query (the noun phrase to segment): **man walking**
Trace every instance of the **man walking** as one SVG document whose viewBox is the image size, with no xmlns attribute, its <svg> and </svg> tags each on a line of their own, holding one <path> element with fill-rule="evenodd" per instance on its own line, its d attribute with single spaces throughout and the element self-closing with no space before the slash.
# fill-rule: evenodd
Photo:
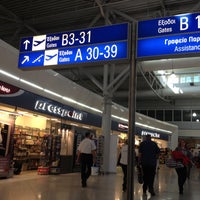
<svg viewBox="0 0 200 200">
<path fill-rule="evenodd" d="M 95 164 L 96 154 L 96 147 L 94 141 L 90 139 L 91 135 L 90 136 L 90 132 L 86 132 L 85 135 L 85 139 L 82 140 L 78 148 L 77 155 L 77 162 L 79 162 L 80 160 L 81 166 L 81 173 L 82 187 L 87 187 L 87 180 L 91 174 L 91 168 L 93 164 L 94 162 Z"/>
<path fill-rule="evenodd" d="M 143 194 L 146 195 L 147 188 L 153 197 L 154 195 L 155 197 L 154 187 L 153 187 L 156 170 L 157 162 L 157 160 L 159 156 L 160 150 L 156 143 L 152 141 L 151 140 L 151 135 L 146 135 L 146 140 L 140 143 L 139 150 L 139 159 L 142 166 L 143 174 L 143 181 L 144 179 L 143 188 Z"/>
</svg>

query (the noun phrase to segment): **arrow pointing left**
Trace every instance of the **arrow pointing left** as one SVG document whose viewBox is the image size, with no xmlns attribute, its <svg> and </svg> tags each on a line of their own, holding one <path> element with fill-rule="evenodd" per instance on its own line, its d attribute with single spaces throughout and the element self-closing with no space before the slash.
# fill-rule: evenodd
<svg viewBox="0 0 200 200">
<path fill-rule="evenodd" d="M 26 63 L 24 62 L 29 62 L 29 56 L 24 56 L 24 61 L 23 59 L 22 64 Z"/>
</svg>

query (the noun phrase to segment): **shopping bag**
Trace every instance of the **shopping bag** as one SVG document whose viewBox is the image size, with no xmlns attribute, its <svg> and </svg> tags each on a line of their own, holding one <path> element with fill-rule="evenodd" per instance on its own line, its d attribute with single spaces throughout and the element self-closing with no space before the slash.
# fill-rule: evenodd
<svg viewBox="0 0 200 200">
<path fill-rule="evenodd" d="M 143 184 L 143 173 L 141 165 L 138 165 L 137 168 L 137 176 L 138 182 L 139 184 Z"/>
<path fill-rule="evenodd" d="M 91 175 L 94 176 L 98 175 L 99 173 L 99 167 L 95 166 L 92 166 L 91 169 Z"/>
</svg>

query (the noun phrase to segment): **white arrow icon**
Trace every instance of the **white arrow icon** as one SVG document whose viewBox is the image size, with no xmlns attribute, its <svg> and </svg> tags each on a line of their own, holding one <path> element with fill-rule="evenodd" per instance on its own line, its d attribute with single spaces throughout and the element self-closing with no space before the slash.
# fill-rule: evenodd
<svg viewBox="0 0 200 200">
<path fill-rule="evenodd" d="M 23 59 L 22 63 L 23 65 L 26 61 L 29 62 L 29 56 L 24 56 L 24 61 Z"/>
<path fill-rule="evenodd" d="M 25 44 L 25 50 L 27 50 L 28 46 L 28 44 L 31 42 L 28 40 L 26 40 L 22 43 Z"/>
</svg>

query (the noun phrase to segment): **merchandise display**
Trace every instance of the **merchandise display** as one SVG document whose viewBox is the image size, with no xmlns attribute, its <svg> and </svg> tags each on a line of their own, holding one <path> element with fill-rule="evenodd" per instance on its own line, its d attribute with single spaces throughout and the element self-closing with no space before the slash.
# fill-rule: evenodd
<svg viewBox="0 0 200 200">
<path fill-rule="evenodd" d="M 104 144 L 104 136 L 99 136 L 98 140 L 97 141 L 97 154 L 96 165 L 99 169 L 99 174 L 104 174 L 103 164 L 103 160 Z"/>
<path fill-rule="evenodd" d="M 18 163 L 22 163 L 23 169 L 24 170 L 28 170 L 37 169 L 40 159 L 41 149 L 41 145 L 43 141 L 45 132 L 39 129 L 27 127 L 17 126 L 15 127 L 14 138 L 14 156 L 13 158 L 14 162 Z"/>
<path fill-rule="evenodd" d="M 52 135 L 45 135 L 41 146 L 40 160 L 38 170 L 38 174 L 59 174 L 60 172 L 60 157 L 61 139 L 61 135 L 54 135 L 50 134 Z"/>
<path fill-rule="evenodd" d="M 60 172 L 60 158 L 61 142 L 61 135 L 54 135 L 52 141 L 52 154 L 50 168 L 50 174 L 59 174 Z"/>
</svg>

